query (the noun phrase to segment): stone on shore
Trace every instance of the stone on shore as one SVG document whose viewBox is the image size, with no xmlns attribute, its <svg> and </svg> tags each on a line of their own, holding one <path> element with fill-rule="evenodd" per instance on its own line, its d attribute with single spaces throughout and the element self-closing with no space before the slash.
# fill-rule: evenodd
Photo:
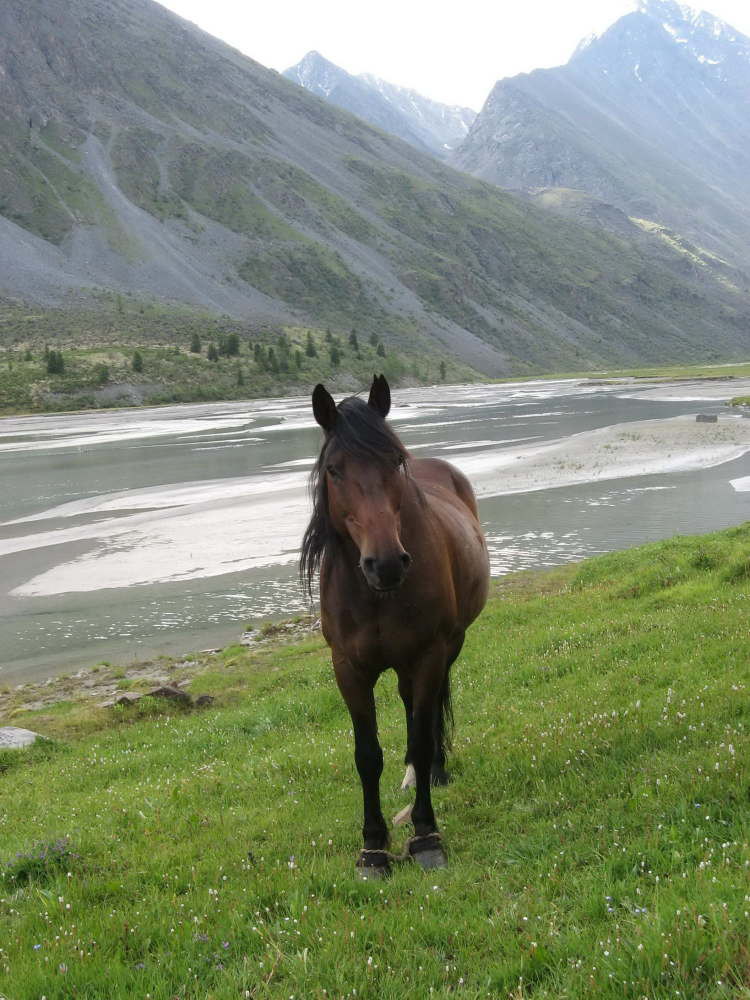
<svg viewBox="0 0 750 1000">
<path fill-rule="evenodd" d="M 5 727 L 0 727 L 0 750 L 22 748 L 32 745 L 40 735 L 27 729 L 11 726 Z"/>
<path fill-rule="evenodd" d="M 184 705 L 192 705 L 192 698 L 187 692 L 173 685 L 165 685 L 148 692 L 148 696 L 169 699 Z"/>
</svg>

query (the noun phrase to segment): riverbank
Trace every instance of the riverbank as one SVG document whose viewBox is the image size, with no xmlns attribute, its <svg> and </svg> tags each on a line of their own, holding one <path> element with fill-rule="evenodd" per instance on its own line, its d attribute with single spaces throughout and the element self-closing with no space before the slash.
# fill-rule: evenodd
<svg viewBox="0 0 750 1000">
<path fill-rule="evenodd" d="M 188 311 L 181 318 L 181 337 L 175 335 L 170 322 L 162 329 L 163 316 L 157 311 L 112 317 L 101 338 L 78 326 L 47 336 L 40 332 L 22 337 L 19 332 L 5 350 L 0 369 L 0 419 L 6 417 L 155 407 L 179 404 L 282 398 L 305 393 L 320 380 L 340 394 L 361 391 L 368 385 L 373 371 L 385 372 L 393 387 L 473 382 L 488 384 L 509 384 L 536 379 L 544 381 L 592 379 L 599 384 L 633 380 L 638 383 L 670 381 L 715 380 L 750 377 L 750 362 L 688 365 L 659 365 L 639 368 L 586 370 L 564 373 L 529 372 L 499 379 L 485 379 L 475 370 L 448 357 L 410 350 L 405 342 L 387 347 L 376 337 L 365 337 L 353 331 L 334 331 L 302 326 L 254 327 L 227 319 L 209 321 Z M 62 355 L 63 369 L 47 371 L 50 344 Z"/>
<path fill-rule="evenodd" d="M 746 988 L 747 890 L 750 844 L 747 605 L 750 595 L 750 524 L 709 536 L 678 539 L 501 582 L 454 669 L 457 726 L 450 787 L 435 792 L 436 811 L 449 851 L 449 869 L 427 875 L 414 866 L 399 866 L 386 886 L 357 881 L 353 863 L 359 843 L 361 797 L 353 763 L 349 721 L 332 679 L 328 654 L 319 636 L 289 645 L 216 653 L 186 686 L 194 697 L 207 692 L 217 699 L 208 709 L 189 709 L 147 698 L 130 708 L 82 707 L 73 701 L 14 715 L 12 723 L 51 735 L 54 740 L 1 756 L 0 915 L 5 930 L 0 965 L 1 990 L 12 998 L 105 993 L 108 998 L 349 996 L 401 1000 L 405 988 L 419 996 L 617 998 L 682 996 L 697 1000 L 730 1000 Z M 402 808 L 403 713 L 390 675 L 378 687 L 380 732 L 386 758 L 382 795 L 387 816 Z M 395 848 L 407 835 L 397 828 Z"/>
</svg>

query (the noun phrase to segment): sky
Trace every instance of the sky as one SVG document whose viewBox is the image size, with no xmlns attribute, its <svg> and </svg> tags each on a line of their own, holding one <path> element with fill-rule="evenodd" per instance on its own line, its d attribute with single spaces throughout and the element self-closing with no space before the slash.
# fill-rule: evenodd
<svg viewBox="0 0 750 1000">
<path fill-rule="evenodd" d="M 159 0 L 165 6 L 264 65 L 282 71 L 300 60 L 305 53 L 313 49 L 351 73 L 371 72 L 395 84 L 411 87 L 430 98 L 479 110 L 497 78 L 566 62 L 582 37 L 605 30 L 615 20 L 635 7 L 635 0 L 450 0 L 371 0 L 366 4 L 343 0 L 207 0 Z M 750 0 L 709 0 L 691 5 L 704 8 L 750 36 Z"/>
</svg>

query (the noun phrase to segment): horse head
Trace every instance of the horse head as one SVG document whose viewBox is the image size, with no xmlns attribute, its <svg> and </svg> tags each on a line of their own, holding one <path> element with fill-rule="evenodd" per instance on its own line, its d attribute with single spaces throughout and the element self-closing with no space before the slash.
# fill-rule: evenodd
<svg viewBox="0 0 750 1000">
<path fill-rule="evenodd" d="M 380 594 L 395 590 L 402 584 L 412 560 L 401 541 L 401 509 L 408 480 L 407 451 L 385 420 L 390 408 L 390 391 L 386 379 L 381 375 L 374 377 L 367 404 L 357 397 L 348 397 L 337 406 L 325 387 L 317 384 L 312 397 L 314 417 L 327 435 L 317 465 L 317 503 L 325 505 L 327 520 L 338 538 L 351 541 L 359 555 L 359 566 L 369 587 Z"/>
</svg>

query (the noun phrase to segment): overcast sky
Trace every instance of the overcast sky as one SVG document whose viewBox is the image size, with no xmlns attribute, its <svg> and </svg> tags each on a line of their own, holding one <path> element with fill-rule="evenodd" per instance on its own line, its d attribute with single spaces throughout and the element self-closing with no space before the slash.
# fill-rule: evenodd
<svg viewBox="0 0 750 1000">
<path fill-rule="evenodd" d="M 336 0 L 160 0 L 167 7 L 265 65 L 281 71 L 296 63 L 312 48 L 352 73 L 369 71 L 393 83 L 408 86 L 435 100 L 479 109 L 497 78 L 566 62 L 580 38 L 602 30 L 636 5 L 634 0 L 453 0 L 371 0 L 368 4 Z M 750 36 L 750 0 L 709 0 L 704 7 Z"/>
</svg>

